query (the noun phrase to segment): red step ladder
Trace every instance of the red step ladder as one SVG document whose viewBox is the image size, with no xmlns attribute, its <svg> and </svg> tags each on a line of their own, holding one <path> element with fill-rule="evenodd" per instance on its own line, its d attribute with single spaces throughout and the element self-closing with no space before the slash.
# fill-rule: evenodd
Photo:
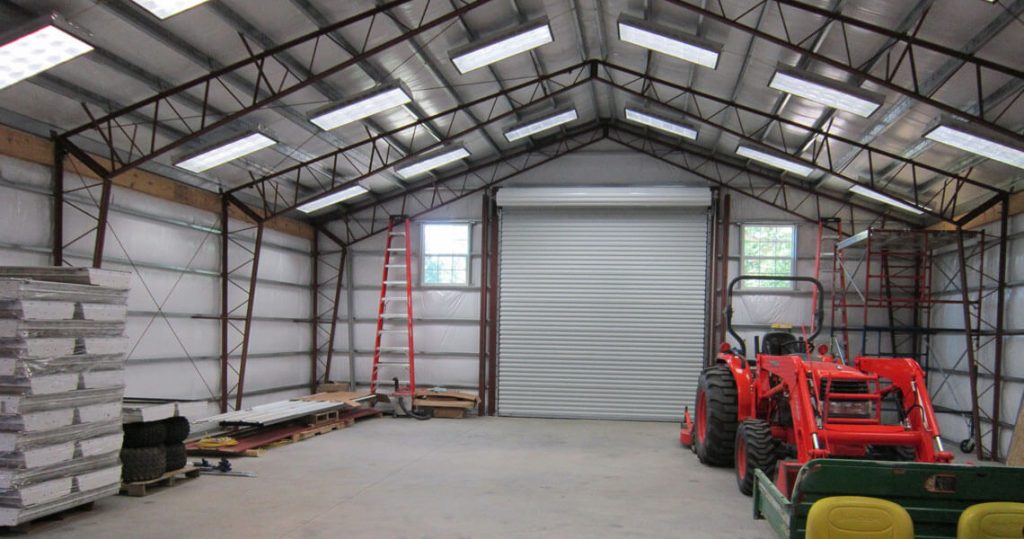
<svg viewBox="0 0 1024 539">
<path fill-rule="evenodd" d="M 411 270 L 410 225 L 406 217 L 392 217 L 389 222 L 386 241 L 380 299 L 378 310 L 370 392 L 378 395 L 378 386 L 391 387 L 394 379 L 398 379 L 397 389 L 386 394 L 393 396 L 413 396 L 415 392 L 413 317 L 411 290 Z"/>
</svg>

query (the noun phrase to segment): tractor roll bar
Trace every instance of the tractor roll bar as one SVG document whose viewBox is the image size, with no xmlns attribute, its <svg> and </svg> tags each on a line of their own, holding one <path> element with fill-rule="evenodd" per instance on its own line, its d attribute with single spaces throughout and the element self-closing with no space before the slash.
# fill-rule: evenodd
<svg viewBox="0 0 1024 539">
<path fill-rule="evenodd" d="M 727 291 L 728 303 L 725 313 L 728 332 L 737 340 L 740 346 L 740 356 L 746 357 L 746 347 L 745 342 L 734 329 L 732 325 L 732 319 L 734 311 L 732 305 L 733 290 L 737 283 L 744 280 L 767 280 L 812 283 L 818 290 L 814 316 L 815 320 L 815 332 L 808 337 L 807 342 L 813 342 L 821 330 L 824 315 L 823 306 L 824 291 L 820 282 L 812 277 L 796 276 L 788 276 L 740 275 L 730 281 Z"/>
</svg>

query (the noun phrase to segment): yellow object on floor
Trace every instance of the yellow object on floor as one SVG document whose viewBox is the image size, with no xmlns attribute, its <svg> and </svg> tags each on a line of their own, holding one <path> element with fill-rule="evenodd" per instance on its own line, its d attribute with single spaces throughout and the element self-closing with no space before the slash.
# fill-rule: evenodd
<svg viewBox="0 0 1024 539">
<path fill-rule="evenodd" d="M 990 502 L 973 505 L 967 508 L 961 515 L 958 521 L 957 534 L 957 539 L 989 539 L 1020 538 L 1024 537 L 1024 503 L 1004 502 Z"/>
<path fill-rule="evenodd" d="M 238 441 L 236 439 L 229 437 L 218 437 L 214 438 L 203 438 L 197 442 L 197 447 L 203 449 L 212 449 L 237 445 Z"/>
<path fill-rule="evenodd" d="M 906 510 L 898 504 L 883 499 L 854 496 L 836 496 L 821 499 L 812 505 L 808 515 L 806 533 L 806 539 L 913 539 L 914 535 L 912 520 Z"/>
</svg>

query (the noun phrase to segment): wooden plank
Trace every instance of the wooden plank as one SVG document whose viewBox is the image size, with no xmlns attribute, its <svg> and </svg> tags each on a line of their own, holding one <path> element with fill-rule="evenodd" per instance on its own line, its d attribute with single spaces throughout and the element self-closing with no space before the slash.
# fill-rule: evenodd
<svg viewBox="0 0 1024 539">
<path fill-rule="evenodd" d="M 251 435 L 237 439 L 238 445 L 214 448 L 200 448 L 197 441 L 186 444 L 188 454 L 202 454 L 222 456 L 261 456 L 263 452 L 251 451 L 280 440 L 289 438 L 294 434 L 309 427 L 303 425 L 290 425 L 286 426 L 262 430 Z"/>
<path fill-rule="evenodd" d="M 996 204 L 965 225 L 964 229 L 975 229 L 990 223 L 996 222 L 1001 219 L 1001 204 Z M 1010 194 L 1009 205 L 1009 215 L 1012 216 L 1024 213 L 1024 191 Z M 926 228 L 929 230 L 955 230 L 955 225 L 945 222 L 940 222 Z M 960 219 L 963 215 L 955 217 Z"/>
<path fill-rule="evenodd" d="M 433 410 L 433 418 L 453 418 L 460 419 L 465 417 L 466 413 L 466 409 L 450 408 L 437 408 Z"/>
<path fill-rule="evenodd" d="M 184 184 L 171 179 L 138 169 L 134 169 L 112 179 L 114 185 L 173 202 L 182 204 L 219 215 L 221 208 L 220 198 L 218 194 Z M 0 153 L 19 159 L 49 166 L 53 166 L 53 148 L 50 140 L 5 126 L 0 126 Z M 266 227 L 287 234 L 310 240 L 313 235 L 313 228 L 308 224 L 283 217 L 279 217 L 266 222 Z M 99 177 L 75 158 L 69 157 L 65 167 L 66 171 L 75 173 L 94 179 Z M 238 220 L 251 221 L 248 217 L 234 206 L 229 205 L 230 217 Z M 109 168 L 109 161 L 95 155 L 91 156 L 104 167 Z"/>
<path fill-rule="evenodd" d="M 421 397 L 435 399 L 455 399 L 476 402 L 478 398 L 476 394 L 455 390 L 437 391 L 433 391 L 429 389 L 416 389 L 416 395 L 417 399 Z"/>
<path fill-rule="evenodd" d="M 1024 466 L 1024 404 L 1019 409 L 1009 451 L 1007 457 L 1007 464 L 1011 466 Z"/>
<path fill-rule="evenodd" d="M 134 497 L 143 497 L 149 494 L 149 489 L 160 487 L 171 487 L 176 485 L 178 481 L 199 477 L 200 471 L 191 465 L 187 465 L 183 468 L 168 472 L 157 478 L 146 481 L 123 483 L 120 492 L 121 494 Z"/>
<path fill-rule="evenodd" d="M 475 407 L 477 403 L 458 400 L 446 400 L 432 399 L 418 398 L 414 400 L 414 404 L 418 406 L 436 408 L 452 408 L 467 409 Z"/>
</svg>

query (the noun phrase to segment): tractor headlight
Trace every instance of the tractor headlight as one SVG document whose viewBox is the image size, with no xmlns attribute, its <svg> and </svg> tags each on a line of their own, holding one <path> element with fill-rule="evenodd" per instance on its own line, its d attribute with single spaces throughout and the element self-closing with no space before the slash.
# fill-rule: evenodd
<svg viewBox="0 0 1024 539">
<path fill-rule="evenodd" d="M 874 402 L 863 400 L 833 400 L 829 402 L 829 416 L 837 418 L 861 418 L 866 419 L 874 417 Z"/>
</svg>

